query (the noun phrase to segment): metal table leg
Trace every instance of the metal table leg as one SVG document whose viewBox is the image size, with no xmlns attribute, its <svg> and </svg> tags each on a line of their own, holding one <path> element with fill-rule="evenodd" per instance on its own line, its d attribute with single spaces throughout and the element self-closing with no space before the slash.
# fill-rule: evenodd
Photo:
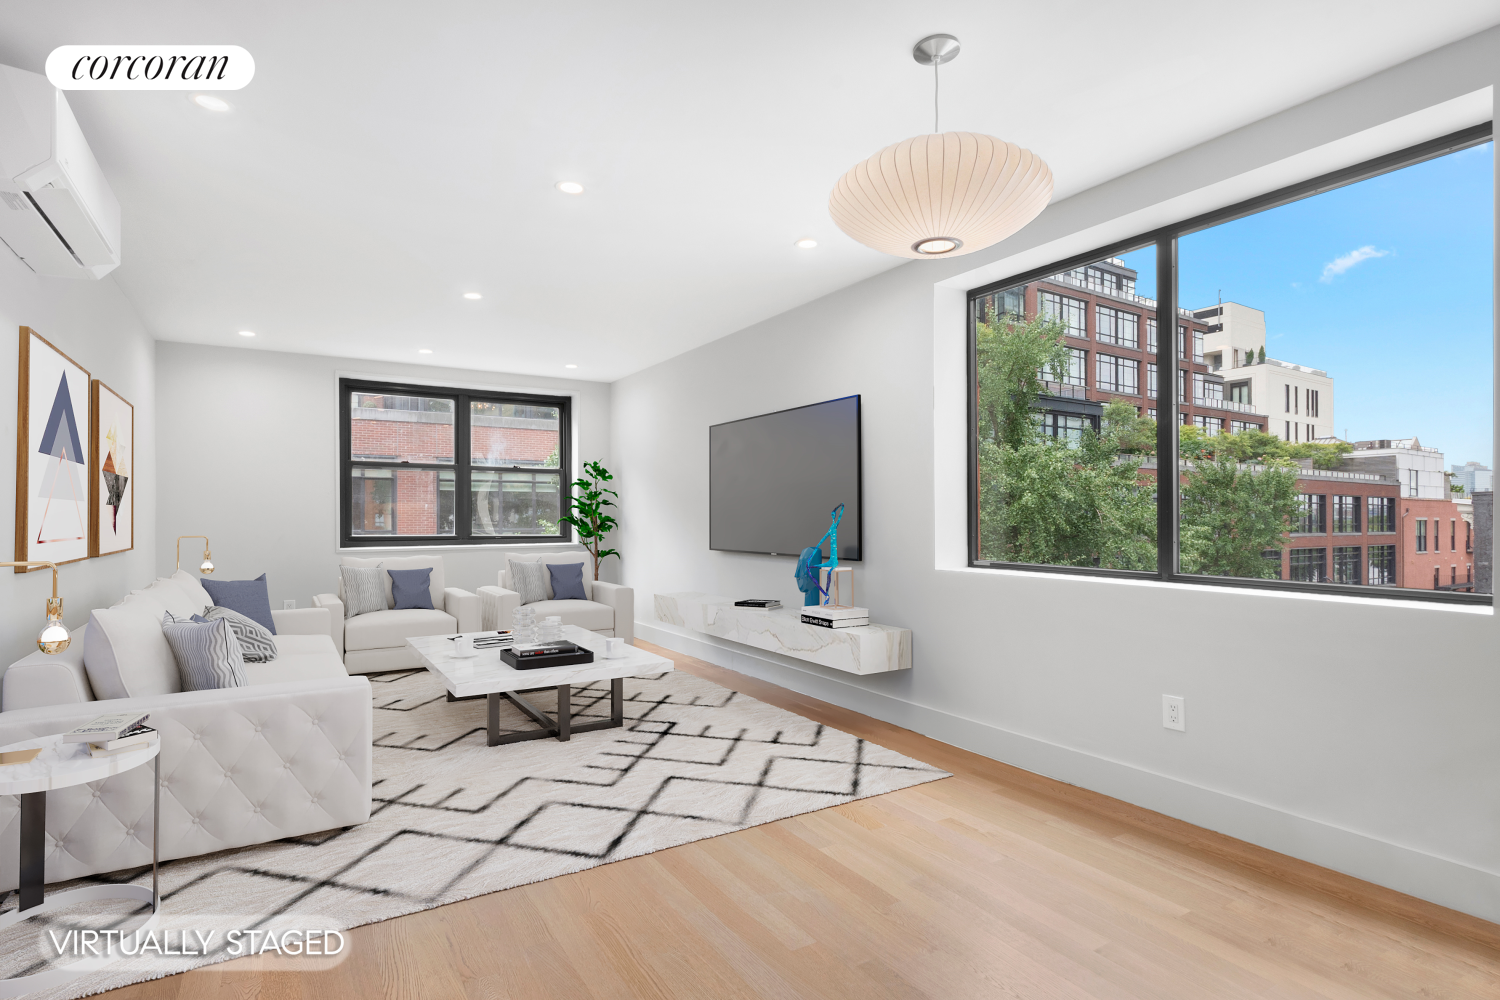
<svg viewBox="0 0 1500 1000">
<path fill-rule="evenodd" d="M 611 682 L 611 725 L 615 727 L 623 726 L 623 696 L 624 678 L 614 678 Z"/>
<path fill-rule="evenodd" d="M 159 752 L 153 759 L 153 776 L 154 790 L 153 813 L 153 853 L 152 876 L 152 908 L 154 914 L 158 911 L 160 906 L 158 871 L 159 854 L 160 808 L 160 764 L 161 756 Z"/>
<path fill-rule="evenodd" d="M 46 791 L 20 794 L 20 811 L 21 815 L 19 865 L 19 910 L 26 910 L 42 904 L 44 896 L 45 862 Z"/>
<path fill-rule="evenodd" d="M 564 684 L 557 687 L 557 708 L 556 712 L 557 726 L 557 740 L 562 741 L 569 741 L 571 734 L 571 685 Z"/>
</svg>

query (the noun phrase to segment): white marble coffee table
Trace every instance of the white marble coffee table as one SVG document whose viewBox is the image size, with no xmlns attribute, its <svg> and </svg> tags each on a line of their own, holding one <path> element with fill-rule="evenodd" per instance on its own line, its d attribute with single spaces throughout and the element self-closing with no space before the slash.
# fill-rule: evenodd
<svg viewBox="0 0 1500 1000">
<path fill-rule="evenodd" d="M 451 655 L 455 644 L 451 636 L 412 637 L 406 641 L 424 667 L 444 680 L 450 701 L 485 696 L 488 701 L 488 745 L 493 746 L 552 737 L 565 742 L 574 734 L 623 726 L 623 678 L 634 676 L 653 676 L 675 669 L 671 660 L 625 644 L 623 657 L 604 658 L 605 636 L 574 626 L 564 626 L 564 639 L 594 651 L 595 662 L 517 671 L 501 659 L 499 650 L 480 650 L 472 658 Z M 611 716 L 609 721 L 572 725 L 571 687 L 603 680 L 611 680 Z M 500 734 L 499 727 L 499 704 L 502 697 L 513 703 L 542 728 L 536 732 Z M 519 692 L 556 687 L 558 704 L 556 718 L 550 717 L 525 700 Z M 479 638 L 497 634 L 493 632 L 464 633 Z"/>
</svg>

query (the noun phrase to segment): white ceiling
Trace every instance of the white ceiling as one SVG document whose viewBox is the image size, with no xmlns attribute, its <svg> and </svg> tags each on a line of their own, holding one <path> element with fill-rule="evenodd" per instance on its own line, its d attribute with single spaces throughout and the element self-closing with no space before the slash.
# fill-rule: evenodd
<svg viewBox="0 0 1500 1000">
<path fill-rule="evenodd" d="M 830 223 L 825 198 L 838 175 L 879 148 L 931 128 L 931 72 L 910 59 L 911 44 L 932 31 L 957 34 L 964 50 L 943 72 L 943 128 L 993 133 L 1036 150 L 1052 165 L 1059 199 L 1500 21 L 1500 0 L 1208 3 L 1203 0 L 894 3 L 887 0 L 731 3 L 418 3 L 260 0 L 229 5 L 177 0 L 0 1 L 0 62 L 40 72 L 53 46 L 76 43 L 242 44 L 256 57 L 256 77 L 223 115 L 196 108 L 183 93 L 72 93 L 69 98 L 123 206 L 124 262 L 114 276 L 159 339 L 610 381 L 901 263 L 851 242 Z M 588 186 L 574 198 L 553 189 L 564 178 Z M 809 252 L 792 245 L 805 235 L 821 243 Z"/>
</svg>

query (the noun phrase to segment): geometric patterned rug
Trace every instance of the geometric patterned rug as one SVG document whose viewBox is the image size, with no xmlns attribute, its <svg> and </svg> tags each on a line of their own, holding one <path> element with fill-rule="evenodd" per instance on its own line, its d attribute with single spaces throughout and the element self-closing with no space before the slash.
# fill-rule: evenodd
<svg viewBox="0 0 1500 1000">
<path fill-rule="evenodd" d="M 344 929 L 620 860 L 948 776 L 946 772 L 680 671 L 625 681 L 625 727 L 575 735 L 567 744 L 548 739 L 488 748 L 484 700 L 448 702 L 440 681 L 421 670 L 370 676 L 374 692 L 374 806 L 371 821 L 358 826 L 161 865 L 163 912 L 157 931 L 192 932 L 219 931 L 199 956 L 124 958 L 37 997 L 69 999 L 231 958 L 225 936 L 230 929 Z M 133 928 L 144 918 L 130 903 L 94 904 L 25 922 L 0 936 L 0 977 L 38 972 L 58 959 L 50 941 L 78 928 Z M 573 689 L 573 712 L 585 722 L 608 717 L 608 682 Z M 149 868 L 47 887 L 50 892 L 104 882 L 150 883 Z M 502 729 L 534 730 L 517 709 L 502 700 Z M 556 694 L 542 691 L 526 697 L 538 707 L 552 712 Z M 310 968 L 305 955 L 284 967 Z M 15 908 L 14 892 L 0 906 Z"/>
</svg>

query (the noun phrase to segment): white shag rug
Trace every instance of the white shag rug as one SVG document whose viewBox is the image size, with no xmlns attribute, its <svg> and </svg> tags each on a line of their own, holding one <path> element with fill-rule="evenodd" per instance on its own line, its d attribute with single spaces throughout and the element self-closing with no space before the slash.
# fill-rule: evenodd
<svg viewBox="0 0 1500 1000">
<path fill-rule="evenodd" d="M 35 997 L 65 1000 L 235 957 L 226 935 L 231 930 L 346 929 L 945 777 L 946 772 L 682 672 L 626 680 L 625 727 L 575 735 L 567 744 L 548 739 L 488 748 L 484 700 L 448 702 L 442 685 L 424 670 L 374 676 L 374 803 L 371 821 L 355 827 L 163 864 L 160 873 L 164 901 L 156 941 L 194 954 L 127 956 Z M 0 976 L 43 972 L 59 961 L 53 942 L 78 929 L 138 928 L 146 916 L 132 903 L 97 903 L 27 920 L 0 935 Z M 573 689 L 573 712 L 581 723 L 609 717 L 608 682 Z M 127 882 L 149 886 L 148 868 L 48 887 L 48 894 L 86 885 Z M 522 732 L 536 729 L 515 707 L 502 700 L 501 727 Z M 306 969 L 330 960 L 300 956 L 273 963 L 273 967 Z M 555 692 L 523 696 L 548 713 L 555 709 Z M 238 948 L 266 948 L 264 937 L 239 936 Z M 205 948 L 194 933 L 215 932 Z M 7 912 L 17 905 L 12 892 L 2 902 Z"/>
</svg>

